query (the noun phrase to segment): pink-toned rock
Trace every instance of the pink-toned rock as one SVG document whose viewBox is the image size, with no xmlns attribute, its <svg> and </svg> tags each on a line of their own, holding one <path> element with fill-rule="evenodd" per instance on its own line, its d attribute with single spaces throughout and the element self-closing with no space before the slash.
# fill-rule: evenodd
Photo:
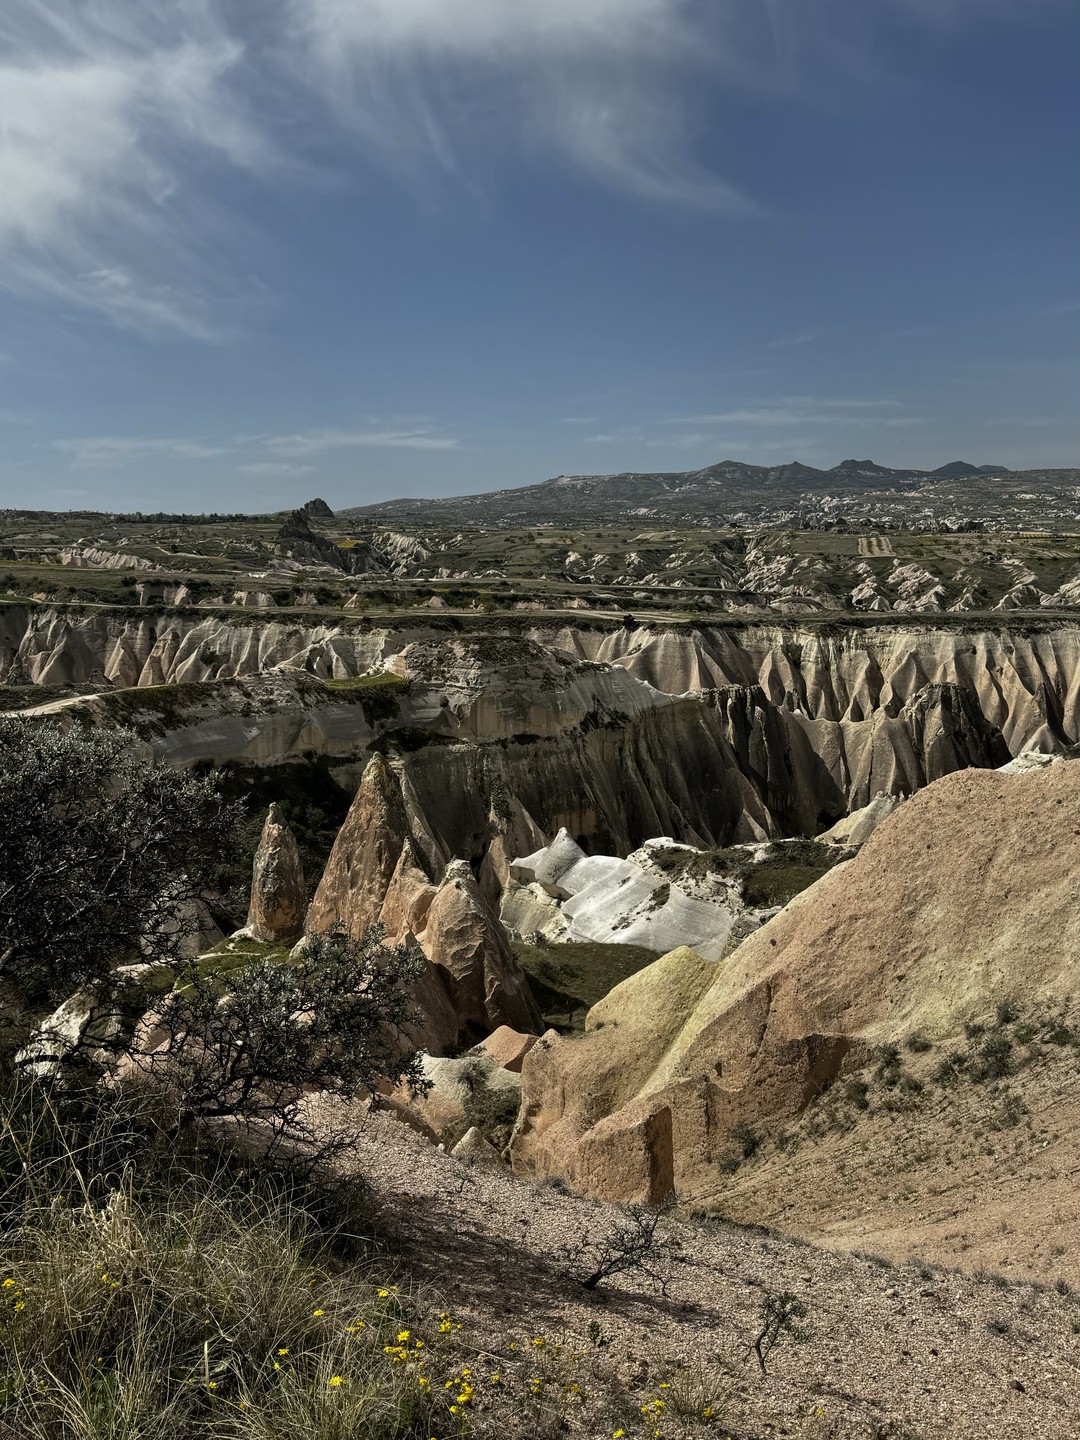
<svg viewBox="0 0 1080 1440">
<path fill-rule="evenodd" d="M 464 1034 L 484 1034 L 501 1025 L 537 1032 L 542 1028 L 540 1016 L 523 971 L 516 963 L 494 913 L 484 899 L 467 863 L 454 860 L 448 867 L 428 912 L 425 928 L 417 938 L 428 957 L 445 972 L 448 988 Z"/>
<path fill-rule="evenodd" d="M 256 939 L 271 943 L 292 943 L 302 934 L 307 903 L 307 893 L 301 860 L 295 840 L 276 803 L 270 806 L 254 861 L 247 930 Z"/>
<path fill-rule="evenodd" d="M 326 931 L 339 926 L 358 938 L 380 919 L 389 888 L 410 835 L 398 781 L 383 756 L 375 754 L 364 771 L 359 788 L 335 842 L 307 916 L 306 929 L 310 932 Z"/>
<path fill-rule="evenodd" d="M 535 1034 L 519 1032 L 504 1024 L 494 1031 L 481 1042 L 479 1048 L 485 1051 L 498 1065 L 514 1073 L 520 1073 L 524 1057 L 536 1043 L 538 1038 Z"/>
<path fill-rule="evenodd" d="M 541 1029 L 541 1020 L 523 972 L 515 961 L 496 916 L 465 861 L 451 861 L 437 886 L 429 877 L 430 858 L 420 847 L 410 825 L 408 809 L 396 774 L 384 758 L 376 754 L 365 769 L 359 789 L 335 843 L 307 917 L 307 930 L 312 933 L 340 927 L 360 939 L 371 925 L 380 923 L 392 945 L 416 940 L 430 964 L 413 992 L 425 1019 L 412 1038 L 433 1054 L 441 1054 L 484 1036 L 503 1024 L 521 1032 Z"/>
</svg>

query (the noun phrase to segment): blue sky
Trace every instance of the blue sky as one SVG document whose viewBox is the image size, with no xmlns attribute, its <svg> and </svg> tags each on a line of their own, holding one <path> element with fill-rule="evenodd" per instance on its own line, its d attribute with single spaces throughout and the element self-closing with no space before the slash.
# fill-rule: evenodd
<svg viewBox="0 0 1080 1440">
<path fill-rule="evenodd" d="M 1009 465 L 1077 465 L 1077 18 L 1072 0 L 270 0 L 169 0 L 6 0 L 0 12 L 0 505 L 59 507 L 274 510 L 320 493 L 334 506 L 530 483 L 560 473 L 693 468 L 724 458 L 830 465 L 848 456 L 930 467 L 955 458 Z"/>
</svg>

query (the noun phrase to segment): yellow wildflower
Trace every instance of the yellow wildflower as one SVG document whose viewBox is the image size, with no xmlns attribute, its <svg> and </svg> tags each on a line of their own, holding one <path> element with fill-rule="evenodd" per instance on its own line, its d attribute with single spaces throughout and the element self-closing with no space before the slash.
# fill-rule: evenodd
<svg viewBox="0 0 1080 1440">
<path fill-rule="evenodd" d="M 323 1317 L 326 1313 L 324 1309 L 315 1309 L 312 1313 L 313 1318 L 319 1318 Z"/>
<path fill-rule="evenodd" d="M 329 1388 L 340 1388 L 345 1382 L 342 1376 L 338 1375 L 334 1375 L 329 1379 L 328 1384 Z"/>
</svg>

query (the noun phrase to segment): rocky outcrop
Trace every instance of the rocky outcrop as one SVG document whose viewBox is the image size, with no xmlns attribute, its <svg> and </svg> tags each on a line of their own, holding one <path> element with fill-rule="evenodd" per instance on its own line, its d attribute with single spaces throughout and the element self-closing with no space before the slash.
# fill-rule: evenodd
<svg viewBox="0 0 1080 1440">
<path fill-rule="evenodd" d="M 378 754 L 368 764 L 344 824 L 339 832 L 307 915 L 307 929 L 312 932 L 327 931 L 338 926 L 359 937 L 380 920 L 399 864 L 414 870 L 420 869 L 413 853 L 409 826 L 398 783 L 387 761 Z"/>
<path fill-rule="evenodd" d="M 426 1018 L 425 1043 L 438 1052 L 484 1036 L 502 1024 L 523 1031 L 540 1031 L 540 1018 L 524 976 L 510 952 L 499 923 L 467 864 L 457 861 L 446 864 L 440 883 L 432 883 L 423 848 L 417 843 L 398 778 L 385 758 L 376 754 L 364 772 L 357 794 L 336 840 L 306 919 L 309 933 L 340 927 L 359 938 L 374 924 L 382 925 L 391 943 L 417 942 L 430 964 L 416 994 Z M 429 852 L 434 843 L 425 836 Z"/>
<path fill-rule="evenodd" d="M 98 568 L 153 571 L 162 568 L 145 558 L 125 553 L 105 551 L 95 546 L 75 546 L 62 548 L 56 556 L 60 564 L 77 568 Z"/>
<path fill-rule="evenodd" d="M 525 1056 L 537 1040 L 537 1036 L 516 1031 L 508 1026 L 500 1026 L 482 1041 L 479 1048 L 499 1066 L 514 1073 L 519 1073 Z"/>
<path fill-rule="evenodd" d="M 292 944 L 303 933 L 307 899 L 307 889 L 300 857 L 296 842 L 277 805 L 271 804 L 254 859 L 250 901 L 246 929 L 253 938 L 273 944 Z"/>
<path fill-rule="evenodd" d="M 320 512 L 311 508 L 314 504 L 325 505 L 325 502 L 310 502 L 302 508 L 288 513 L 275 537 L 279 551 L 292 560 L 305 565 L 325 566 L 347 573 L 363 573 L 373 567 L 371 554 L 367 546 L 351 542 L 341 545 L 312 529 L 310 522 L 311 517 L 321 518 Z"/>
<path fill-rule="evenodd" d="M 464 1164 L 497 1167 L 503 1163 L 497 1151 L 476 1126 L 471 1126 L 449 1153 Z"/>
<path fill-rule="evenodd" d="M 384 1097 L 399 1117 L 409 1120 L 436 1140 L 455 1131 L 460 1135 L 469 1123 L 468 1116 L 478 1100 L 481 1112 L 501 1111 L 512 1118 L 517 1109 L 520 1096 L 520 1075 L 498 1064 L 486 1053 L 475 1050 L 463 1056 L 452 1058 L 425 1054 L 420 1057 L 420 1065 L 425 1084 L 423 1091 L 413 1094 L 401 1085 Z"/>
<path fill-rule="evenodd" d="M 826 831 L 814 838 L 821 843 L 848 846 L 861 846 L 886 818 L 892 814 L 901 802 L 897 797 L 880 793 L 867 805 L 855 810 Z"/>
<path fill-rule="evenodd" d="M 488 1033 L 499 1026 L 539 1033 L 543 1026 L 524 974 L 512 956 L 495 915 L 485 901 L 467 863 L 456 860 L 449 865 L 427 911 L 425 926 L 417 937 L 426 954 L 442 970 L 455 1011 L 465 1033 Z"/>
<path fill-rule="evenodd" d="M 799 851 L 796 863 L 807 874 L 797 884 L 809 884 L 815 869 L 806 865 L 805 841 L 778 841 L 727 848 L 719 855 L 680 845 L 666 837 L 656 837 L 624 859 L 605 855 L 587 855 L 563 829 L 549 846 L 512 862 L 500 909 L 502 924 L 517 938 L 525 939 L 537 932 L 551 943 L 570 941 L 635 945 L 660 953 L 687 946 L 707 960 L 717 960 L 776 911 L 773 899 L 748 900 L 744 885 L 764 863 L 771 874 L 785 864 L 784 855 Z M 848 855 L 844 849 L 825 845 L 819 852 L 820 872 Z"/>
<path fill-rule="evenodd" d="M 931 1039 L 945 1039 L 1007 998 L 1027 1006 L 1076 1004 L 1075 941 L 1078 918 L 1076 867 L 1080 763 L 1064 761 L 1039 770 L 1013 775 L 974 771 L 948 776 L 916 794 L 871 835 L 857 856 L 804 892 L 718 966 L 679 950 L 620 985 L 590 1011 L 581 1039 L 544 1038 L 524 1060 L 522 1116 L 513 1142 L 514 1167 L 524 1172 L 562 1175 L 587 1192 L 610 1199 L 641 1199 L 674 1187 L 684 1201 L 710 1202 L 722 1187 L 717 1165 L 733 1125 L 790 1118 L 848 1065 L 865 1062 L 875 1046 L 918 1030 Z"/>
</svg>

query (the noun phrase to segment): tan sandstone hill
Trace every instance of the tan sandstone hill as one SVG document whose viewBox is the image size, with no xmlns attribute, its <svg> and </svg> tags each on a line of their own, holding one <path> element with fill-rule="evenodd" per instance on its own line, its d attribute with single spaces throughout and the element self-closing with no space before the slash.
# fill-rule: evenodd
<svg viewBox="0 0 1080 1440">
<path fill-rule="evenodd" d="M 716 966 L 676 951 L 624 982 L 589 1012 L 583 1038 L 544 1037 L 523 1064 L 523 1107 L 512 1149 L 517 1170 L 564 1176 L 590 1195 L 616 1199 L 657 1198 L 674 1188 L 684 1202 L 718 1204 L 738 1125 L 766 1130 L 794 1121 L 815 1097 L 882 1061 L 880 1047 L 911 1037 L 940 1060 L 965 1046 L 973 1057 L 988 1038 L 965 1039 L 964 1024 L 1003 1013 L 1038 1019 L 1074 1012 L 1076 991 L 1078 762 L 1060 762 L 1036 772 L 1014 775 L 970 771 L 945 777 L 917 794 L 884 822 L 854 859 L 830 872 Z M 956 1094 L 972 1094 L 967 1078 L 980 1067 L 970 1056 L 958 1069 Z M 1026 1065 L 1039 1034 L 1027 1049 L 1009 1039 L 1009 1065 Z M 915 1076 L 894 1088 L 915 1111 Z M 1014 1079 L 1019 1088 L 1040 1069 L 1034 1058 Z M 799 1187 L 798 1167 L 789 1167 L 787 1184 Z"/>
</svg>

